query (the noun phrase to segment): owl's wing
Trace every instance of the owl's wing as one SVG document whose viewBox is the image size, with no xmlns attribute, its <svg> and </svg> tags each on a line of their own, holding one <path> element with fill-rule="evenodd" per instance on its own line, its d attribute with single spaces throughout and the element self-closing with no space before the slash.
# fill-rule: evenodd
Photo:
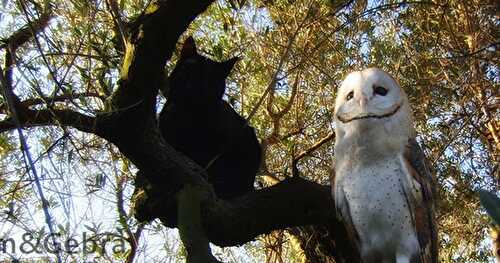
<svg viewBox="0 0 500 263">
<path fill-rule="evenodd" d="M 434 213 L 435 182 L 427 165 L 425 157 L 423 152 L 415 139 L 409 139 L 403 157 L 403 166 L 407 169 L 408 183 L 405 188 L 405 192 L 410 193 L 408 202 L 412 212 L 417 235 L 421 248 L 421 262 L 426 263 L 433 263 L 437 262 L 438 251 L 437 236 L 437 228 Z"/>
<path fill-rule="evenodd" d="M 331 183 L 332 195 L 334 197 L 336 213 L 337 216 L 343 223 L 348 236 L 349 241 L 354 247 L 358 252 L 360 247 L 360 241 L 359 236 L 356 230 L 352 221 L 350 209 L 349 204 L 347 200 L 344 192 L 340 184 L 335 184 L 335 167 L 332 167 L 332 172 L 330 178 Z"/>
</svg>

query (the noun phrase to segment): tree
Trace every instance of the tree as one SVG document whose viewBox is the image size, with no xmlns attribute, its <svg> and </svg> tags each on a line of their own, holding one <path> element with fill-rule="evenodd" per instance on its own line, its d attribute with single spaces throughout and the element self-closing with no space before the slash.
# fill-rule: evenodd
<svg viewBox="0 0 500 263">
<path fill-rule="evenodd" d="M 51 154 L 60 156 L 56 163 L 77 164 L 103 171 L 87 177 L 89 193 L 98 193 L 110 187 L 116 198 L 117 220 L 130 247 L 129 251 L 113 256 L 126 258 L 130 263 L 140 250 L 140 237 L 147 225 L 133 221 L 128 199 L 135 172 L 139 169 L 155 176 L 151 181 L 164 185 L 166 190 L 152 210 L 159 219 L 169 217 L 164 208 L 177 200 L 187 214 L 202 215 L 180 225 L 182 239 L 189 255 L 209 256 L 208 241 L 223 247 L 243 244 L 273 230 L 277 231 L 263 239 L 261 244 L 268 247 L 268 258 L 278 261 L 301 249 L 309 262 L 328 262 L 334 258 L 355 261 L 339 222 L 335 218 L 328 182 L 334 137 L 330 117 L 336 87 L 344 74 L 354 68 L 377 65 L 394 73 L 411 96 L 421 141 L 434 166 L 441 189 L 439 217 L 441 228 L 442 259 L 450 262 L 465 260 L 487 261 L 487 248 L 482 247 L 487 220 L 472 192 L 479 187 L 494 189 L 498 184 L 498 109 L 494 89 L 498 85 L 497 48 L 493 3 L 449 1 L 398 3 L 370 1 L 322 2 L 314 1 L 160 1 L 21 1 L 6 3 L 5 35 L 1 47 L 4 56 L 2 70 L 2 98 L 0 102 L 0 148 L 3 166 L 0 179 L 1 205 L 21 219 L 22 213 L 15 209 L 22 200 L 37 200 L 37 195 L 28 188 L 34 181 L 21 177 L 24 165 L 20 154 L 30 155 L 27 146 L 18 149 L 16 127 L 22 127 L 28 144 L 41 154 L 34 166 L 41 170 L 41 175 L 58 175 L 52 171 L 43 171 L 43 160 L 52 161 Z M 260 190 L 230 201 L 219 201 L 203 177 L 204 170 L 166 144 L 159 132 L 156 115 L 161 108 L 161 96 L 158 92 L 176 57 L 175 46 L 183 34 L 192 34 L 201 41 L 203 50 L 215 59 L 222 60 L 238 54 L 242 57 L 230 81 L 227 97 L 240 114 L 247 117 L 259 134 L 264 150 L 265 160 L 258 181 Z M 41 205 L 50 212 L 62 201 L 50 197 Z M 297 250 L 283 240 L 297 241 L 302 248 Z M 57 191 L 55 184 L 43 182 L 44 187 Z M 191 203 L 192 196 L 198 196 L 200 205 Z M 5 217 L 19 225 L 21 220 Z M 191 226 L 204 231 L 188 231 Z M 92 226 L 93 232 L 98 233 L 100 227 Z M 456 27 L 467 29 L 457 33 Z"/>
</svg>

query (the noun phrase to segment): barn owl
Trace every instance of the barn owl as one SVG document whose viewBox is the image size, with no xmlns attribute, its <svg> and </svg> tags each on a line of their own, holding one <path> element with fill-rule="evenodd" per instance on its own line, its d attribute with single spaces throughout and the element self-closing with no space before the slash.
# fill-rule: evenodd
<svg viewBox="0 0 500 263">
<path fill-rule="evenodd" d="M 406 94 L 389 74 L 377 68 L 370 68 L 351 73 L 346 77 L 337 93 L 334 115 L 335 119 L 336 142 L 334 149 L 335 159 L 332 192 L 335 202 L 337 215 L 342 219 L 355 246 L 359 251 L 363 263 L 414 263 L 418 262 L 431 263 L 437 262 L 437 231 L 434 216 L 434 206 L 433 199 L 434 185 L 422 151 L 416 142 L 411 110 Z"/>
</svg>

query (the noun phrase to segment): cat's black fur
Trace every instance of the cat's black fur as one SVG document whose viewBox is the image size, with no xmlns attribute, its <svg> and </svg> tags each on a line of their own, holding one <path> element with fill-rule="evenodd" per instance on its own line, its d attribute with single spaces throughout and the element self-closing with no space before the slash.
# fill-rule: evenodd
<svg viewBox="0 0 500 263">
<path fill-rule="evenodd" d="M 185 42 L 178 62 L 167 80 L 168 89 L 167 94 L 167 101 L 160 115 L 160 129 L 165 140 L 177 150 L 183 153 L 207 170 L 208 180 L 213 186 L 218 197 L 225 199 L 232 198 L 253 190 L 255 177 L 261 163 L 261 148 L 253 128 L 222 98 L 226 89 L 225 81 L 237 59 L 221 62 L 213 61 L 197 53 L 194 40 L 190 37 Z"/>
</svg>

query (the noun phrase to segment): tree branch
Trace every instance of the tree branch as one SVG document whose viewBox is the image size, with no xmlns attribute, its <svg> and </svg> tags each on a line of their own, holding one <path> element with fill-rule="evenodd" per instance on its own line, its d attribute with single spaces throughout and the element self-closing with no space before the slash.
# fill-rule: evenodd
<svg viewBox="0 0 500 263">
<path fill-rule="evenodd" d="M 198 187 L 204 191 L 208 191 L 201 201 L 201 221 L 205 234 L 209 241 L 220 246 L 229 246 L 240 245 L 249 241 L 261 234 L 268 233 L 273 230 L 297 226 L 312 225 L 327 225 L 335 244 L 343 244 L 343 256 L 354 258 L 354 250 L 349 246 L 342 223 L 336 219 L 334 204 L 330 191 L 330 187 L 321 185 L 296 177 L 290 178 L 271 187 L 252 192 L 233 200 L 227 201 L 216 198 L 210 185 L 203 179 L 206 175 L 203 169 L 181 154 L 176 152 L 164 142 L 162 136 L 155 138 L 153 133 L 149 133 L 150 142 L 139 145 L 130 141 L 128 145 L 124 145 L 119 149 L 136 164 L 143 174 L 150 176 L 148 179 L 138 175 L 136 179 L 136 192 L 134 196 L 135 215 L 138 220 L 150 220 L 156 218 L 160 218 L 165 226 L 176 227 L 176 198 L 178 192 L 183 186 L 190 185 Z M 140 156 L 134 155 L 130 148 L 143 147 L 149 150 L 149 156 Z M 339 261 L 340 262 L 359 262 L 355 260 Z M 144 179 L 148 180 L 149 184 L 140 182 Z M 329 255 L 336 254 L 330 250 Z"/>
<path fill-rule="evenodd" d="M 202 225 L 201 206 L 201 201 L 207 198 L 203 196 L 206 194 L 205 189 L 188 185 L 187 185 L 178 193 L 178 224 L 179 234 L 182 241 L 187 252 L 187 263 L 196 263 L 200 262 L 213 263 L 218 263 L 218 262 L 211 252 L 209 241 L 205 235 L 205 231 Z"/>
<path fill-rule="evenodd" d="M 229 246 L 240 245 L 252 240 L 257 236 L 278 229 L 296 226 L 315 224 L 322 224 L 330 222 L 338 222 L 335 216 L 335 210 L 329 186 L 325 186 L 299 178 L 289 178 L 273 186 L 255 191 L 230 201 L 214 200 L 206 199 L 202 206 L 203 225 L 211 242 L 221 246 Z M 160 218 L 165 224 L 173 227 L 171 217 L 173 216 L 170 211 L 168 202 L 158 202 L 155 206 L 149 208 L 153 216 Z M 164 192 L 163 196 L 157 196 L 158 199 L 167 200 L 169 194 Z"/>
<path fill-rule="evenodd" d="M 204 218 L 203 222 L 209 238 L 213 243 L 222 246 L 240 245 L 250 241 L 260 234 L 268 233 L 272 230 L 304 225 L 323 224 L 330 222 L 338 222 L 335 216 L 334 203 L 328 186 L 324 186 L 299 178 L 292 178 L 279 183 L 273 186 L 259 190 L 225 203 L 204 204 Z"/>
<path fill-rule="evenodd" d="M 31 39 L 45 28 L 53 17 L 49 6 L 42 13 L 38 19 L 29 22 L 29 24 L 21 28 L 6 39 L 2 40 L 2 44 L 0 44 L 0 48 L 6 49 L 5 60 L 5 71 L 0 68 L 1 76 L 1 81 L 6 97 L 10 97 L 13 101 L 12 106 L 16 109 L 10 109 L 10 111 L 17 111 L 19 124 L 22 128 L 29 127 L 52 125 L 58 125 L 71 126 L 86 132 L 96 133 L 97 118 L 84 115 L 80 113 L 69 110 L 56 110 L 52 109 L 38 110 L 29 110 L 28 106 L 45 102 L 40 98 L 31 99 L 21 102 L 13 91 L 12 79 L 15 51 Z M 11 130 L 16 128 L 16 124 L 12 116 L 0 122 L 0 133 Z M 0 104 L 0 112 L 5 112 L 7 109 L 7 104 Z M 56 100 L 65 100 L 67 96 L 60 96 L 53 98 Z"/>
<path fill-rule="evenodd" d="M 301 152 L 295 157 L 293 158 L 292 163 L 292 174 L 294 177 L 299 175 L 297 174 L 299 174 L 297 165 L 300 160 L 313 152 L 324 144 L 335 138 L 335 134 L 336 133 L 332 132 L 314 144 L 309 148 Z"/>
<path fill-rule="evenodd" d="M 168 1 L 157 1 L 150 5 L 144 14 L 139 17 L 132 26 L 132 29 L 127 40 L 125 56 L 121 71 L 121 77 L 120 84 L 111 101 L 113 109 L 121 109 L 130 107 L 132 105 L 140 104 L 147 111 L 140 114 L 153 114 L 157 95 L 162 78 L 166 61 L 171 57 L 178 39 L 192 21 L 211 4 L 214 0 L 192 0 L 188 1 L 184 0 L 172 0 Z"/>
<path fill-rule="evenodd" d="M 31 27 L 27 25 L 23 27 L 6 39 L 2 40 L 3 44 L 0 44 L 0 49 L 9 48 L 13 52 L 18 48 L 23 45 L 30 40 L 33 36 L 32 29 L 36 34 L 43 30 L 47 26 L 49 22 L 53 17 L 49 9 L 46 12 L 42 13 L 40 17 L 34 21 L 31 22 Z"/>
<path fill-rule="evenodd" d="M 44 99 L 40 98 L 30 98 L 25 100 L 19 103 L 24 107 L 28 108 L 27 107 L 35 105 L 42 104 L 46 103 L 47 101 L 56 102 L 63 102 L 68 100 L 72 100 L 76 99 L 83 98 L 93 97 L 101 99 L 103 101 L 105 100 L 104 96 L 101 95 L 95 92 L 86 92 L 82 93 L 79 93 L 60 95 Z M 0 113 L 5 112 L 6 112 L 8 106 L 4 103 L 0 105 Z"/>
<path fill-rule="evenodd" d="M 359 262 L 357 255 L 347 239 L 346 231 L 341 221 L 336 218 L 334 204 L 329 186 L 322 185 L 297 177 L 292 177 L 273 186 L 252 192 L 232 200 L 228 201 L 212 198 L 205 198 L 201 205 L 201 216 L 204 232 L 209 241 L 222 247 L 241 245 L 254 239 L 261 234 L 265 234 L 277 229 L 284 229 L 292 227 L 311 225 L 307 227 L 294 230 L 294 234 L 299 236 L 304 242 L 303 246 L 318 246 L 318 242 L 324 244 L 331 244 L 321 248 L 323 254 L 330 256 L 334 255 L 338 262 Z M 154 206 L 149 208 L 153 217 L 159 217 L 165 225 L 172 227 L 171 213 L 172 209 L 166 200 L 173 199 L 164 191 L 163 196 L 154 196 L 163 202 L 155 202 Z M 308 237 L 315 235 L 316 241 L 306 242 Z"/>
<path fill-rule="evenodd" d="M 21 128 L 54 125 L 70 126 L 82 131 L 92 133 L 99 135 L 101 133 L 97 126 L 98 122 L 98 118 L 96 117 L 89 116 L 69 110 L 37 110 L 21 109 L 18 116 Z M 8 118 L 0 122 L 0 133 L 11 130 L 16 128 L 16 124 L 12 118 Z"/>
</svg>

